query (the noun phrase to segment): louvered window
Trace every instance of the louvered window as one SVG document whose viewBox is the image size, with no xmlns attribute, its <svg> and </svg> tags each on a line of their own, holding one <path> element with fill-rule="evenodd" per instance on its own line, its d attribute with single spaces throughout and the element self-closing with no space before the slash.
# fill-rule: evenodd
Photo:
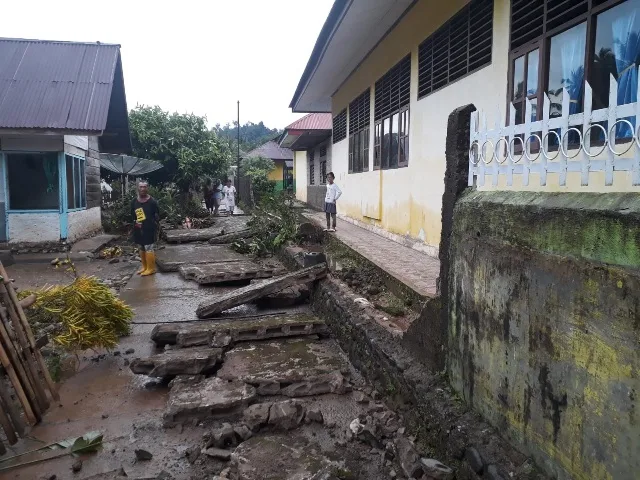
<svg viewBox="0 0 640 480">
<path fill-rule="evenodd" d="M 411 58 L 409 54 L 385 74 L 375 85 L 375 114 L 374 143 L 374 169 L 384 169 L 408 166 L 410 85 Z"/>
<path fill-rule="evenodd" d="M 311 149 L 307 151 L 307 155 L 309 167 L 309 185 L 315 185 L 315 174 L 314 153 L 315 153 L 313 149 Z"/>
<path fill-rule="evenodd" d="M 637 38 L 640 33 L 640 0 L 511 0 L 511 20 L 509 82 L 509 100 L 515 108 L 515 118 L 511 119 L 511 123 L 524 123 L 527 100 L 531 103 L 531 121 L 539 120 L 538 106 L 542 105 L 545 92 L 551 101 L 550 117 L 562 116 L 563 90 L 569 94 L 569 114 L 580 113 L 583 108 L 585 80 L 589 81 L 593 91 L 593 109 L 608 107 L 609 79 L 622 77 L 628 67 L 637 68 L 635 59 L 640 57 L 640 47 L 628 45 L 627 38 Z M 625 82 L 619 82 L 618 98 L 625 103 L 636 102 L 637 93 L 634 88 L 627 92 Z M 573 132 L 569 137 L 569 143 L 580 141 L 577 134 L 572 138 Z M 558 143 L 554 136 L 549 136 L 549 144 Z M 617 138 L 624 137 L 625 128 L 621 130 Z M 598 134 L 595 129 L 592 139 Z"/>
<path fill-rule="evenodd" d="M 489 64 L 492 58 L 493 20 L 493 0 L 474 0 L 455 15 L 433 34 L 422 42 L 419 48 L 418 98 L 421 98 Z"/>
<path fill-rule="evenodd" d="M 369 170 L 369 149 L 370 127 L 370 89 L 367 89 L 349 104 L 349 173 L 357 173 Z"/>
<path fill-rule="evenodd" d="M 333 119 L 333 142 L 334 144 L 346 138 L 347 130 L 347 113 L 345 108 L 337 115 Z"/>
</svg>

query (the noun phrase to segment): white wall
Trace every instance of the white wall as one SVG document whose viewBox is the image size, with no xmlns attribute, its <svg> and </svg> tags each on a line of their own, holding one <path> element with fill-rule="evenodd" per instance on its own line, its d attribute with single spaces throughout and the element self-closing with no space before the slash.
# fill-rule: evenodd
<svg viewBox="0 0 640 480">
<path fill-rule="evenodd" d="M 294 151 L 294 171 L 296 187 L 296 198 L 303 202 L 307 202 L 307 198 L 308 168 L 307 156 L 306 151 Z"/>
<path fill-rule="evenodd" d="M 56 242 L 60 241 L 60 224 L 59 215 L 56 211 L 52 213 L 32 213 L 8 214 L 9 234 L 9 239 L 10 243 L 15 243 L 24 242 L 28 243 L 49 242 Z"/>
<path fill-rule="evenodd" d="M 98 231 L 102 229 L 101 220 L 101 210 L 99 207 L 96 207 L 85 210 L 68 213 L 68 241 L 73 242 L 78 239 Z"/>
</svg>

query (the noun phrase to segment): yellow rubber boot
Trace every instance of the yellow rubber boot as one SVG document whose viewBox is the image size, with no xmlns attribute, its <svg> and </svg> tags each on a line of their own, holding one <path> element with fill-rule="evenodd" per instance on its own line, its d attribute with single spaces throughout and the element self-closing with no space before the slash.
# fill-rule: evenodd
<svg viewBox="0 0 640 480">
<path fill-rule="evenodd" d="M 147 259 L 146 255 L 147 255 L 145 251 L 141 249 L 140 251 L 139 249 L 139 253 L 141 260 L 141 268 L 136 272 L 139 276 L 140 275 L 145 271 L 147 270 Z"/>
<path fill-rule="evenodd" d="M 146 262 L 147 266 L 145 271 L 141 273 L 141 276 L 147 276 L 152 275 L 156 273 L 156 263 L 155 252 L 146 252 Z"/>
</svg>

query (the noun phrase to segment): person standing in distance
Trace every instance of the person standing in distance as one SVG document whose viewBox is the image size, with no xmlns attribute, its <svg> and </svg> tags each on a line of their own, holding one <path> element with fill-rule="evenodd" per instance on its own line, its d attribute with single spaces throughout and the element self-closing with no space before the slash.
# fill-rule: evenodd
<svg viewBox="0 0 640 480">
<path fill-rule="evenodd" d="M 223 194 L 226 201 L 227 212 L 230 216 L 234 214 L 236 193 L 236 188 L 233 184 L 231 179 L 227 179 L 226 184 L 223 189 Z"/>
<path fill-rule="evenodd" d="M 158 230 L 159 214 L 159 207 L 157 201 L 148 194 L 148 182 L 142 181 L 138 183 L 138 196 L 133 199 L 131 206 L 131 213 L 134 223 L 133 237 L 134 241 L 138 246 L 142 265 L 137 274 L 144 276 L 153 275 L 156 271 L 155 247 L 156 235 Z"/>
<path fill-rule="evenodd" d="M 342 194 L 342 192 L 336 183 L 334 183 L 335 177 L 334 172 L 329 172 L 327 175 L 327 181 L 324 210 L 326 214 L 326 219 L 327 227 L 324 231 L 335 232 L 336 230 L 336 220 L 337 212 L 336 203 Z"/>
</svg>

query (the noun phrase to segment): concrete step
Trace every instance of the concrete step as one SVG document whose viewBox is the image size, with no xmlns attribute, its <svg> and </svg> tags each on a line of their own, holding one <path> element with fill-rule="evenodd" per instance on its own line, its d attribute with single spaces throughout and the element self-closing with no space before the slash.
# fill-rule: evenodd
<svg viewBox="0 0 640 480">
<path fill-rule="evenodd" d="M 131 361 L 130 368 L 133 373 L 146 375 L 154 377 L 167 377 L 179 375 L 198 375 L 212 372 L 222 361 L 223 355 L 223 350 L 215 348 L 192 348 L 188 349 L 172 350 L 145 358 L 137 358 Z"/>
</svg>

